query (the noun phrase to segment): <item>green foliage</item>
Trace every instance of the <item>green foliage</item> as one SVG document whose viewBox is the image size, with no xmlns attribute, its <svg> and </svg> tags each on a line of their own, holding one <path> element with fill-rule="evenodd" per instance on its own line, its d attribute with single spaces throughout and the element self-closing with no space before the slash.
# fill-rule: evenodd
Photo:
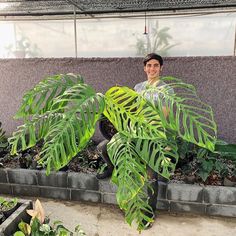
<svg viewBox="0 0 236 236">
<path fill-rule="evenodd" d="M 75 234 L 66 228 L 61 221 L 54 221 L 52 225 L 50 223 L 50 219 L 48 218 L 44 218 L 44 210 L 39 200 L 36 200 L 35 206 L 35 210 L 27 210 L 27 213 L 32 216 L 31 220 L 29 224 L 23 221 L 21 221 L 18 225 L 18 227 L 20 231 L 16 231 L 13 236 L 70 236 Z M 80 224 L 75 227 L 74 233 L 79 236 L 86 236 L 85 232 L 81 229 Z"/>
<path fill-rule="evenodd" d="M 141 191 L 148 188 L 146 169 L 144 163 L 163 176 L 169 178 L 171 172 L 175 170 L 178 159 L 177 145 L 175 139 L 177 135 L 188 141 L 213 150 L 214 148 L 216 133 L 216 127 L 210 107 L 200 101 L 196 94 L 194 87 L 172 77 L 165 77 L 164 82 L 169 81 L 170 83 L 159 88 L 150 86 L 144 93 L 140 95 L 128 88 L 124 87 L 113 87 L 106 92 L 105 97 L 106 105 L 104 113 L 107 118 L 112 122 L 119 133 L 114 136 L 108 145 L 108 154 L 115 168 L 113 174 L 112 181 L 118 186 L 117 195 L 117 201 L 121 208 L 127 211 L 135 203 L 135 213 L 141 212 L 145 212 L 145 210 L 139 211 L 145 204 L 145 199 L 147 199 L 147 193 Z M 165 117 L 162 107 L 167 107 L 170 109 L 168 118 Z M 142 224 L 139 220 L 138 214 L 135 219 L 138 220 L 138 229 L 142 229 Z M 154 97 L 157 92 L 160 98 L 156 104 Z M 148 102 L 145 98 L 147 94 L 152 102 Z M 130 223 L 133 218 L 129 216 L 126 220 Z M 175 93 L 169 93 L 170 88 L 174 89 Z M 139 194 L 146 197 L 139 198 Z M 147 213 L 150 209 L 145 207 Z M 167 131 L 172 129 L 172 133 Z M 153 220 L 147 217 L 149 221 Z M 190 103 L 194 102 L 195 106 Z"/>
<path fill-rule="evenodd" d="M 84 148 L 92 136 L 95 130 L 95 125 L 104 109 L 104 100 L 102 94 L 95 93 L 94 89 L 88 85 L 83 83 L 82 77 L 69 74 L 65 75 L 57 75 L 49 78 L 39 83 L 36 87 L 25 94 L 23 98 L 23 102 L 15 117 L 25 119 L 25 124 L 21 125 L 9 140 L 12 146 L 11 155 L 17 154 L 18 151 L 27 149 L 33 146 L 43 138 L 45 145 L 44 144 L 41 154 L 42 158 L 38 161 L 40 165 L 47 166 L 47 173 L 54 169 L 58 170 L 67 164 L 78 152 Z"/>
<path fill-rule="evenodd" d="M 0 151 L 2 151 L 7 148 L 8 144 L 8 143 L 7 139 L 5 135 L 5 131 L 3 131 L 2 127 L 1 129 L 2 124 L 0 121 Z"/>
<path fill-rule="evenodd" d="M 20 231 L 16 231 L 18 232 L 15 232 L 13 236 L 24 236 L 26 235 L 22 232 Z"/>
<path fill-rule="evenodd" d="M 185 140 L 213 151 L 216 137 L 216 127 L 211 108 L 202 102 L 197 96 L 194 87 L 172 77 L 167 77 L 163 79 L 168 85 L 157 87 L 150 86 L 142 95 L 126 87 L 112 87 L 103 95 L 95 92 L 93 88 L 83 82 L 80 76 L 68 75 L 53 76 L 45 80 L 24 95 L 22 105 L 17 114 L 17 118 L 24 118 L 25 122 L 13 135 L 9 140 L 12 146 L 12 154 L 16 154 L 20 150 L 25 150 L 43 139 L 44 143 L 40 157 L 39 163 L 46 166 L 48 175 L 52 169 L 57 170 L 64 166 L 80 151 L 84 148 L 94 133 L 95 125 L 103 113 L 114 126 L 118 132 L 111 140 L 108 146 L 109 156 L 115 167 L 113 172 L 112 181 L 118 186 L 117 195 L 117 200 L 120 207 L 125 210 L 126 220 L 130 224 L 136 221 L 140 232 L 144 227 L 142 220 L 152 222 L 151 218 L 147 216 L 152 210 L 147 202 L 147 191 L 151 186 L 148 179 L 146 167 L 149 166 L 163 176 L 169 179 L 170 173 L 174 171 L 179 158 L 176 139 L 178 135 Z M 167 107 L 170 115 L 166 118 L 163 111 L 163 107 Z M 155 93 L 159 93 L 159 101 L 155 101 Z M 170 89 L 174 89 L 174 93 L 170 93 Z"/>
<path fill-rule="evenodd" d="M 164 177 L 168 179 L 169 179 L 170 175 L 170 173 L 174 172 L 179 157 L 178 156 L 176 143 L 174 141 L 162 139 L 158 140 L 138 139 L 134 139 L 136 140 L 131 140 L 133 141 L 135 145 L 135 149 L 136 153 L 138 153 L 140 159 L 141 159 L 150 167 L 156 172 L 157 172 Z"/>
<path fill-rule="evenodd" d="M 219 140 L 217 144 L 216 142 L 216 148 L 214 152 L 212 152 L 206 149 L 200 148 L 198 150 L 197 155 L 197 159 L 199 166 L 197 173 L 202 179 L 204 181 L 208 180 L 207 179 L 213 171 L 217 173 L 222 177 L 231 176 L 236 176 L 236 145 L 223 143 Z"/>
<path fill-rule="evenodd" d="M 146 184 L 129 200 L 125 206 L 124 211 L 125 209 L 125 218 L 128 224 L 131 225 L 132 225 L 133 222 L 136 222 L 137 226 L 137 229 L 139 232 L 146 228 L 144 224 L 143 221 L 144 220 L 147 222 L 153 222 L 154 220 L 148 215 L 152 215 L 152 209 L 148 203 L 147 192 L 147 188 L 150 188 L 150 185 L 149 187 L 147 181 Z"/>
<path fill-rule="evenodd" d="M 112 178 L 113 182 L 114 182 L 118 185 L 117 198 L 118 204 L 124 209 L 128 201 L 134 197 L 144 185 L 147 180 L 146 166 L 142 164 L 142 158 L 141 160 L 136 152 L 134 144 L 125 136 L 118 133 L 111 140 L 108 145 L 108 153 L 115 168 Z"/>
<path fill-rule="evenodd" d="M 104 111 L 104 115 L 112 122 L 115 127 L 117 131 L 129 137 L 136 138 L 149 139 L 166 138 L 159 114 L 153 106 L 148 106 L 146 100 L 140 95 L 134 91 L 126 87 L 112 87 L 106 92 L 105 97 L 106 106 Z"/>
<path fill-rule="evenodd" d="M 48 111 L 54 110 L 52 108 L 56 109 L 57 107 L 53 107 L 54 103 L 54 99 L 64 94 L 67 89 L 72 87 L 78 84 L 83 84 L 83 78 L 80 76 L 76 76 L 72 74 L 68 74 L 64 75 L 60 74 L 60 75 L 51 76 L 40 82 L 35 87 L 24 94 L 22 103 L 20 109 L 16 112 L 15 118 L 27 118 L 31 115 L 37 114 L 41 115 Z M 62 104 L 64 105 L 68 104 L 68 101 Z"/>
<path fill-rule="evenodd" d="M 17 198 L 13 198 L 9 200 L 6 199 L 2 197 L 0 197 L 0 212 L 3 211 L 7 211 L 11 209 L 17 205 L 18 201 L 18 199 Z"/>
<path fill-rule="evenodd" d="M 197 96 L 195 89 L 192 85 L 184 83 L 180 80 L 176 79 L 172 77 L 165 77 L 161 80 L 169 83 L 160 87 L 160 89 L 155 87 L 150 87 L 144 92 L 143 96 L 146 96 L 147 93 L 152 94 L 148 96 L 154 96 L 158 92 L 160 98 L 157 103 L 153 98 L 152 100 L 152 104 L 157 110 L 160 116 L 162 123 L 164 127 L 173 131 L 176 131 L 178 136 L 187 141 L 208 149 L 212 151 L 214 150 L 215 143 L 216 139 L 216 126 L 215 122 L 213 118 L 213 114 L 212 110 L 210 106 L 202 102 Z M 169 109 L 169 113 L 167 118 L 165 117 L 163 109 L 166 105 Z M 174 93 L 170 93 L 170 89 L 174 89 Z"/>
<path fill-rule="evenodd" d="M 217 140 L 217 142 L 215 146 L 215 150 L 214 152 L 219 154 L 222 158 L 231 160 L 235 162 L 236 162 L 236 144 L 229 144 L 221 140 Z"/>
<path fill-rule="evenodd" d="M 30 224 L 30 225 L 22 221 L 18 224 L 18 228 L 22 231 L 16 231 L 14 234 L 14 236 L 28 236 L 26 235 L 33 236 L 69 236 L 74 234 L 64 226 L 61 221 L 55 221 L 52 226 L 48 223 L 40 223 L 39 219 L 35 217 L 36 218 L 33 218 Z M 84 231 L 81 229 L 80 225 L 77 225 L 75 229 L 74 233 L 78 233 L 75 235 L 82 236 L 86 235 Z"/>
<path fill-rule="evenodd" d="M 236 144 L 228 144 L 225 142 L 217 140 L 215 145 L 215 149 L 213 152 L 204 148 L 192 144 L 181 139 L 180 139 L 178 144 L 179 154 L 181 158 L 185 163 L 181 166 L 182 170 L 186 175 L 190 172 L 194 172 L 198 176 L 205 182 L 213 173 L 218 174 L 221 178 L 228 177 L 236 177 Z"/>
</svg>

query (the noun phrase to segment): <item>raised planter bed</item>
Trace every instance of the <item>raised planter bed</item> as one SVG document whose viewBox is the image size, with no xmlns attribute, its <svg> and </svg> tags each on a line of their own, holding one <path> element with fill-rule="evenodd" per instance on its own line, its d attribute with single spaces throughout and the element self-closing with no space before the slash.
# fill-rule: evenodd
<svg viewBox="0 0 236 236">
<path fill-rule="evenodd" d="M 31 217 L 26 213 L 26 209 L 32 209 L 32 201 L 28 200 L 20 199 L 18 201 L 19 207 L 0 225 L 0 236 L 13 235 L 13 233 L 17 230 L 18 226 L 18 223 L 22 220 L 26 222 L 29 222 Z M 0 193 L 4 193 L 1 190 L 0 188 Z M 0 181 L 2 180 L 1 178 Z"/>
<path fill-rule="evenodd" d="M 116 191 L 116 187 L 110 183 L 110 180 L 97 180 L 95 175 L 82 173 L 68 172 L 53 172 L 48 176 L 46 176 L 44 171 L 21 169 L 0 169 L 0 192 L 3 194 L 30 196 L 39 197 L 44 197 L 58 199 L 78 201 L 82 201 L 99 202 L 111 204 L 117 204 L 115 195 Z M 216 186 L 205 186 L 185 184 L 167 183 L 159 181 L 159 192 L 158 196 L 159 200 L 157 204 L 157 209 L 164 210 L 171 212 L 187 212 L 201 214 L 220 216 L 236 217 L 236 187 Z"/>
</svg>

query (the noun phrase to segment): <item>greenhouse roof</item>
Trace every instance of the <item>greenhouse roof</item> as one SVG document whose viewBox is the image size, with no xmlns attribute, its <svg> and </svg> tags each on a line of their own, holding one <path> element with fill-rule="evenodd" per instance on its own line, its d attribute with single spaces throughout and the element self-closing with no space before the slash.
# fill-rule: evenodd
<svg viewBox="0 0 236 236">
<path fill-rule="evenodd" d="M 24 16 L 47 15 L 62 15 L 71 14 L 75 12 L 78 14 L 86 14 L 90 15 L 94 14 L 119 13 L 151 11 L 169 11 L 203 9 L 209 9 L 209 8 L 218 10 L 227 9 L 231 9 L 236 10 L 236 0 L 96 0 L 92 1 L 86 0 L 50 0 L 46 1 L 36 0 L 2 0 L 0 3 L 0 16 Z"/>
</svg>

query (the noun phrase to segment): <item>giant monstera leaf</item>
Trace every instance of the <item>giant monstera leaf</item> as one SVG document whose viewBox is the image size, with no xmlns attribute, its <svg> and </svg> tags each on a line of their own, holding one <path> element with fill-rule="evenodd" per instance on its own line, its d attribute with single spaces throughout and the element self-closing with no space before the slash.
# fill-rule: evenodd
<svg viewBox="0 0 236 236">
<path fill-rule="evenodd" d="M 148 105 L 146 100 L 140 95 L 134 91 L 126 87 L 112 87 L 107 91 L 105 95 L 106 107 L 104 113 L 106 117 L 110 120 L 118 131 L 119 132 L 129 137 L 136 138 L 149 139 L 153 139 L 166 138 L 166 137 L 162 123 L 158 113 L 152 106 Z"/>
<path fill-rule="evenodd" d="M 59 113 L 46 113 L 43 115 L 34 115 L 32 119 L 30 120 L 26 120 L 26 122 L 22 125 L 17 127 L 17 129 L 13 134 L 8 140 L 11 146 L 11 155 L 15 155 L 16 154 L 20 151 L 22 151 L 32 147 L 36 145 L 37 142 L 41 139 L 45 137 L 45 136 L 48 132 L 50 127 L 53 123 L 57 123 L 63 116 L 63 114 Z"/>
<path fill-rule="evenodd" d="M 159 93 L 159 98 L 158 102 L 151 98 L 152 105 L 157 108 L 158 112 L 160 115 L 162 122 L 165 127 L 178 132 L 178 135 L 185 140 L 197 144 L 198 146 L 205 147 L 213 152 L 216 140 L 216 125 L 213 117 L 213 113 L 211 107 L 200 100 L 197 95 L 194 87 L 179 80 L 172 77 L 166 77 L 161 79 L 165 82 L 168 82 L 168 84 L 158 87 L 149 87 L 143 94 L 144 98 L 146 93 L 152 94 L 154 98 L 155 93 Z M 167 107 L 169 111 L 168 117 L 166 118 L 163 111 L 163 107 Z M 173 89 L 175 93 L 169 93 Z"/>
<path fill-rule="evenodd" d="M 69 163 L 69 162 L 77 153 L 83 149 L 91 138 L 94 133 L 97 121 L 100 117 L 103 111 L 104 107 L 104 102 L 102 94 L 94 94 L 94 96 L 89 96 L 80 106 L 76 106 L 66 113 L 64 114 L 63 119 L 61 119 L 51 127 L 49 131 L 45 137 L 45 144 L 41 153 L 42 157 L 39 162 L 40 163 L 47 166 L 47 172 L 48 174 L 51 168 L 57 170 Z"/>
<path fill-rule="evenodd" d="M 125 218 L 126 222 L 130 225 L 135 222 L 137 225 L 137 229 L 139 232 L 146 228 L 144 222 L 151 222 L 155 221 L 149 216 L 153 214 L 153 211 L 151 207 L 148 203 L 148 198 L 147 193 L 148 183 L 146 183 L 134 197 L 127 202 L 125 212 Z"/>
<path fill-rule="evenodd" d="M 15 154 L 20 150 L 24 150 L 35 145 L 40 139 L 44 139 L 44 145 L 41 153 L 39 163 L 47 166 L 47 174 L 53 169 L 57 170 L 64 166 L 82 149 L 83 149 L 94 133 L 95 129 L 95 124 L 102 114 L 105 105 L 103 95 L 95 93 L 94 89 L 88 85 L 83 83 L 80 76 L 68 75 L 70 76 L 61 76 L 61 78 L 65 83 L 64 79 L 68 78 L 68 84 L 64 86 L 55 97 L 55 91 L 57 91 L 59 82 L 57 76 L 44 81 L 43 87 L 47 87 L 46 84 L 49 83 L 50 85 L 46 95 L 51 98 L 49 103 L 46 105 L 42 103 L 42 107 L 38 106 L 38 111 L 30 109 L 24 110 L 28 97 L 29 108 L 35 102 L 33 98 L 37 97 L 38 100 L 43 100 L 38 93 L 39 88 L 37 85 L 35 91 L 36 95 L 35 96 L 31 89 L 30 96 L 24 96 L 24 101 L 22 106 L 20 109 L 22 118 L 26 115 L 27 119 L 24 125 L 18 127 L 18 129 L 9 140 L 12 146 L 11 154 Z M 73 84 L 71 78 L 79 78 L 78 83 Z M 40 95 L 45 98 L 45 94 L 44 92 Z M 57 82 L 53 83 L 53 78 Z M 56 87 L 54 89 L 52 84 Z M 49 93 L 50 90 L 52 94 Z"/>
<path fill-rule="evenodd" d="M 143 164 L 141 159 L 140 159 L 135 151 L 135 147 L 125 135 L 119 134 L 114 135 L 110 142 L 109 142 L 107 147 L 109 156 L 115 168 L 114 170 L 113 181 L 118 183 L 119 189 L 118 187 L 117 198 L 118 202 L 121 206 L 125 205 L 128 200 L 134 197 L 134 196 L 144 184 L 147 177 L 145 165 Z"/>
<path fill-rule="evenodd" d="M 133 139 L 132 142 L 134 146 L 134 148 L 140 159 L 142 159 L 147 165 L 167 179 L 169 179 L 171 173 L 173 173 L 177 164 L 179 156 L 177 152 L 177 146 L 175 141 L 170 139 L 168 140 L 163 139 L 161 140 L 136 139 L 135 139 Z"/>
<path fill-rule="evenodd" d="M 83 79 L 80 75 L 68 74 L 59 74 L 61 75 L 57 75 L 51 76 L 40 82 L 32 89 L 25 93 L 23 97 L 22 105 L 21 106 L 17 112 L 15 116 L 15 118 L 23 118 L 36 114 L 42 114 L 50 110 L 52 106 L 53 103 L 53 99 L 61 95 L 69 88 L 76 84 L 81 84 L 83 83 Z"/>
<path fill-rule="evenodd" d="M 144 213 L 148 213 L 152 212 L 151 208 L 147 202 L 148 197 L 147 194 L 147 188 L 150 187 L 148 183 L 148 179 L 145 162 L 142 161 L 135 149 L 135 146 L 131 139 L 121 134 L 117 133 L 111 140 L 107 145 L 108 151 L 109 156 L 114 166 L 112 181 L 117 185 L 118 189 L 116 195 L 118 203 L 121 209 L 125 210 L 126 214 L 126 220 L 130 225 L 135 220 L 138 224 L 138 229 L 143 229 L 144 225 L 142 224 L 142 220 L 145 219 L 150 222 L 153 220 Z"/>
</svg>

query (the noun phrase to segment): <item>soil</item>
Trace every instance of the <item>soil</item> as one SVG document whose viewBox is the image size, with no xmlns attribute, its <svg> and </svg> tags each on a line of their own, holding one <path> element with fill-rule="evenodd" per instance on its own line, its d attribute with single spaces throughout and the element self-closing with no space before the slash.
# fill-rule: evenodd
<svg viewBox="0 0 236 236">
<path fill-rule="evenodd" d="M 61 171 L 74 172 L 92 173 L 96 174 L 97 172 L 101 170 L 104 165 L 104 161 L 102 160 L 100 152 L 97 149 L 97 145 L 92 140 L 87 147 L 74 158 L 72 160 L 69 164 L 61 169 Z M 21 153 L 17 156 L 11 157 L 8 152 L 6 153 L 0 153 L 0 155 L 5 154 L 0 157 L 0 167 L 5 168 L 14 168 L 37 169 L 42 169 L 42 167 L 37 165 L 36 161 L 37 161 L 41 146 L 40 144 L 33 148 Z M 219 186 L 224 185 L 224 179 L 216 173 L 212 172 L 205 182 L 197 175 L 195 170 L 193 170 L 188 173 L 184 172 L 181 166 L 176 169 L 175 173 L 171 177 L 171 183 L 184 183 L 202 185 L 217 185 Z M 229 180 L 234 182 L 236 180 L 232 178 L 233 179 Z M 186 165 L 191 163 L 183 164 Z"/>
<path fill-rule="evenodd" d="M 193 154 L 191 152 L 185 155 L 184 158 L 179 158 L 176 168 L 175 173 L 171 177 L 171 182 L 176 183 L 182 183 L 206 185 L 219 185 L 236 186 L 236 176 L 234 175 L 230 176 L 229 178 L 225 178 L 219 175 L 220 174 L 213 170 L 205 181 L 200 177 L 199 172 L 199 164 Z M 100 172 L 104 167 L 104 162 L 102 158 L 100 153 L 97 148 L 97 144 L 91 140 L 86 148 L 82 151 L 75 157 L 71 161 L 68 165 L 62 168 L 61 171 L 73 172 L 94 173 Z M 8 148 L 0 149 L 0 167 L 7 168 L 18 168 L 37 169 L 41 169 L 43 168 L 36 163 L 39 158 L 39 154 L 43 144 L 39 142 L 36 146 L 32 148 L 22 152 L 17 156 L 10 156 Z M 110 140 L 117 132 L 113 125 L 109 120 L 104 117 L 99 123 L 99 128 L 102 134 L 106 139 Z M 232 167 L 232 162 L 227 165 Z M 192 147 L 188 147 L 187 150 L 191 150 Z"/>
<path fill-rule="evenodd" d="M 88 144 L 87 148 L 82 151 L 76 156 L 73 158 L 69 164 L 61 169 L 61 171 L 75 172 L 92 173 L 96 173 L 101 167 L 104 163 L 100 155 L 100 153 L 97 149 L 97 145 L 92 141 Z M 10 152 L 0 153 L 0 167 L 5 168 L 10 168 L 37 169 L 39 170 L 43 168 L 41 166 L 37 164 L 37 162 L 41 148 L 41 144 L 39 144 L 32 148 L 20 153 L 16 156 L 12 156 L 8 153 Z"/>
<path fill-rule="evenodd" d="M 190 173 L 188 175 L 183 173 L 183 172 L 179 167 L 172 176 L 171 178 L 171 182 L 184 183 L 191 184 L 206 185 L 210 185 L 219 186 L 224 185 L 224 178 L 220 176 L 216 173 L 214 172 L 207 178 L 205 182 L 198 176 L 196 174 Z"/>
</svg>

